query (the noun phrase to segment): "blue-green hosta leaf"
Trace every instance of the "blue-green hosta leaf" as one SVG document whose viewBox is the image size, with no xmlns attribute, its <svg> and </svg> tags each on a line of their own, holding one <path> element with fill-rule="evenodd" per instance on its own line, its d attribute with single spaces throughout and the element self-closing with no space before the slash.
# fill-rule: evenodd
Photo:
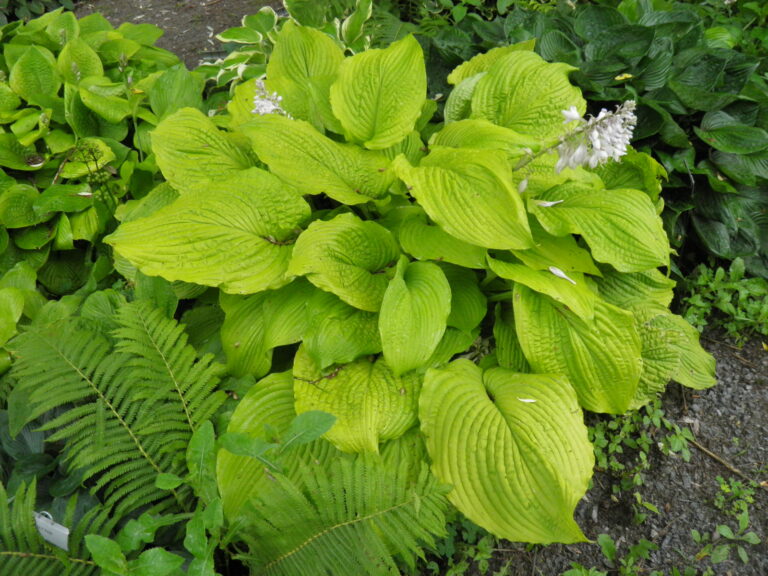
<svg viewBox="0 0 768 576">
<path fill-rule="evenodd" d="M 324 370 L 334 364 L 342 364 L 351 362 L 363 356 L 380 353 L 382 348 L 378 325 L 379 321 L 378 314 L 357 309 L 347 304 L 331 293 L 317 290 L 307 304 L 308 315 L 307 328 L 302 338 L 306 351 L 318 367 Z"/>
<path fill-rule="evenodd" d="M 330 88 L 337 76 L 339 67 L 344 59 L 344 52 L 328 35 L 316 29 L 299 26 L 289 20 L 283 27 L 276 38 L 274 48 L 267 65 L 267 87 L 282 97 L 281 106 L 295 118 L 305 120 L 321 130 L 325 127 L 337 133 L 341 132 L 339 121 L 333 116 L 330 103 Z"/>
<path fill-rule="evenodd" d="M 380 442 L 396 438 L 406 432 L 417 421 L 417 406 L 422 376 L 414 373 L 399 377 L 395 376 L 382 358 L 373 361 L 363 358 L 348 364 L 341 365 L 331 372 L 324 372 L 316 366 L 303 347 L 299 347 L 294 363 L 294 391 L 297 413 L 318 410 L 334 415 L 337 419 L 332 429 L 324 437 L 341 450 L 347 452 L 377 452 Z"/>
<path fill-rule="evenodd" d="M 456 148 L 492 149 L 503 150 L 511 161 L 519 158 L 533 151 L 540 147 L 541 141 L 535 137 L 518 133 L 514 130 L 493 124 L 487 120 L 475 119 L 465 119 L 448 124 L 441 130 L 434 135 L 430 141 L 430 146 L 443 146 Z"/>
<path fill-rule="evenodd" d="M 717 110 L 704 115 L 700 128 L 694 126 L 694 130 L 701 139 L 712 147 L 725 153 L 738 154 L 749 154 L 762 151 L 768 148 L 768 132 L 762 128 L 746 125 L 724 112 Z"/>
<path fill-rule="evenodd" d="M 641 341 L 636 329 L 634 315 L 598 299 L 595 304 L 595 316 L 592 322 L 586 322 L 564 306 L 520 284 L 516 284 L 513 298 L 516 329 L 521 346 L 533 370 L 537 372 L 564 374 L 576 390 L 581 406 L 591 411 L 619 414 L 627 410 L 637 390 L 641 369 Z"/>
<path fill-rule="evenodd" d="M 597 295 L 590 288 L 583 274 L 575 271 L 566 273 L 557 268 L 545 270 L 535 270 L 524 264 L 511 263 L 488 257 L 488 262 L 492 271 L 501 277 L 523 285 L 537 292 L 545 294 L 564 305 L 582 319 L 589 322 L 594 316 L 594 312 Z"/>
<path fill-rule="evenodd" d="M 531 224 L 534 242 L 534 246 L 526 250 L 512 250 L 512 254 L 533 270 L 549 270 L 552 266 L 566 273 L 577 272 L 599 276 L 601 272 L 595 264 L 589 251 L 579 246 L 573 236 L 569 235 L 561 236 L 553 236 L 549 234 L 534 220 Z"/>
<path fill-rule="evenodd" d="M 521 51 L 531 51 L 534 47 L 534 41 L 530 40 L 506 46 L 494 48 L 484 53 L 477 55 L 455 68 L 447 77 L 447 82 L 452 85 L 457 85 L 465 80 L 483 72 L 487 72 L 497 61 L 512 52 Z"/>
<path fill-rule="evenodd" d="M 226 133 L 219 130 L 213 122 L 199 110 L 192 108 L 183 108 L 163 120 L 151 134 L 153 152 L 164 177 L 175 188 L 182 193 L 195 188 L 205 188 L 211 182 L 220 181 L 255 165 L 255 160 L 249 150 L 241 146 Z"/>
<path fill-rule="evenodd" d="M 574 68 L 564 63 L 548 63 L 535 53 L 528 51 L 517 51 L 507 54 L 495 61 L 478 83 L 473 93 L 471 118 L 484 119 L 524 134 L 534 135 L 543 141 L 563 134 L 563 118 L 561 111 L 573 106 L 583 115 L 586 110 L 586 104 L 579 89 L 571 85 L 568 75 Z"/>
<path fill-rule="evenodd" d="M 317 290 L 302 278 L 277 290 L 260 292 L 249 296 L 221 295 L 220 304 L 225 314 L 225 319 L 221 329 L 222 346 L 227 357 L 227 367 L 232 374 L 239 377 L 250 375 L 260 378 L 269 372 L 272 362 L 272 350 L 276 347 L 295 343 L 301 340 L 307 326 L 307 301 Z"/>
<path fill-rule="evenodd" d="M 271 443 L 275 435 L 288 429 L 296 416 L 294 406 L 293 377 L 290 372 L 273 373 L 254 385 L 237 405 L 228 425 L 227 433 L 240 434 Z M 273 481 L 268 469 L 263 462 L 255 459 L 236 455 L 226 450 L 219 450 L 216 467 L 216 475 L 225 515 L 230 522 L 246 512 L 246 503 L 253 497 L 261 493 Z M 317 440 L 309 444 L 297 445 L 279 458 L 279 464 L 283 473 L 294 479 L 300 467 L 317 460 L 324 460 L 331 454 L 337 453 L 331 444 L 323 440 Z"/>
<path fill-rule="evenodd" d="M 649 197 L 641 191 L 628 189 L 603 190 L 576 182 L 569 182 L 552 188 L 529 201 L 529 208 L 548 232 L 557 236 L 573 233 L 581 235 L 590 247 L 595 260 L 610 264 L 622 272 L 637 272 L 669 264 L 669 242 L 661 221 Z"/>
<path fill-rule="evenodd" d="M 78 84 L 83 79 L 89 76 L 103 76 L 103 66 L 101 60 L 96 52 L 83 40 L 79 38 L 74 38 L 65 44 L 58 56 L 57 63 L 59 72 L 62 78 L 67 82 L 73 84 Z"/>
<path fill-rule="evenodd" d="M 569 543 L 587 540 L 573 519 L 575 506 L 586 491 L 594 462 L 592 449 L 575 394 L 565 378 L 551 375 L 521 374 L 502 368 L 493 368 L 484 372 L 469 360 L 456 360 L 444 369 L 433 369 L 427 373 L 419 402 L 419 414 L 434 472 L 439 480 L 454 486 L 447 498 L 468 518 L 496 535 L 510 540 L 540 543 L 564 542 Z"/>
<path fill-rule="evenodd" d="M 169 205 L 144 218 L 124 223 L 105 240 L 147 275 L 157 275 L 172 281 L 177 280 L 218 287 L 229 293 L 245 294 L 281 287 L 290 281 L 287 269 L 293 248 L 292 242 L 297 230 L 310 214 L 309 206 L 298 194 L 269 173 L 257 168 L 242 171 L 229 179 L 211 183 L 206 190 L 188 192 Z"/>
<path fill-rule="evenodd" d="M 677 283 L 655 269 L 632 273 L 623 273 L 612 270 L 606 269 L 601 279 L 597 280 L 600 296 L 610 303 L 624 309 L 644 309 L 653 308 L 659 311 L 668 309 L 674 296 L 673 289 Z"/>
<path fill-rule="evenodd" d="M 348 304 L 365 311 L 378 312 L 388 283 L 388 278 L 383 272 L 395 263 L 400 255 L 399 247 L 390 232 L 375 222 L 361 220 L 352 214 L 342 214 L 329 221 L 315 221 L 299 237 L 294 248 L 288 272 L 294 275 L 306 275 L 309 280 L 320 289 L 333 293 Z"/>
<path fill-rule="evenodd" d="M 348 58 L 341 64 L 338 77 L 331 87 L 330 94 L 333 112 L 340 121 L 348 140 L 361 143 L 368 149 L 384 149 L 397 143 L 411 132 L 420 116 L 426 95 L 427 80 L 423 53 L 419 43 L 410 35 L 393 43 L 385 49 L 371 49 Z"/>
<path fill-rule="evenodd" d="M 381 307 L 379 325 L 384 357 L 389 367 L 396 376 L 423 366 L 432 355 L 444 334 L 451 307 L 451 288 L 442 270 L 436 264 L 428 262 L 417 262 L 409 263 L 407 257 L 402 255 L 394 275 L 386 289 Z"/>
<path fill-rule="evenodd" d="M 321 134 L 308 123 L 300 120 L 292 120 L 280 115 L 269 115 L 256 118 L 240 126 L 240 130 L 248 136 L 258 157 L 268 165 L 272 172 L 305 194 L 324 194 L 340 202 L 351 205 L 363 203 L 385 196 L 394 177 L 388 169 L 390 161 L 381 153 L 363 150 L 356 146 L 339 143 Z"/>
<path fill-rule="evenodd" d="M 418 260 L 433 260 L 451 263 L 466 268 L 472 268 L 481 269 L 485 267 L 485 249 L 458 239 L 446 232 L 440 227 L 428 222 L 428 218 L 422 210 L 418 214 L 410 215 L 397 227 L 397 236 L 403 250 Z"/>
<path fill-rule="evenodd" d="M 532 246 L 532 239 L 526 213 L 518 191 L 511 186 L 511 170 L 503 152 L 441 148 L 433 150 L 417 167 L 410 166 L 402 156 L 395 160 L 395 167 L 399 177 L 408 185 L 411 194 L 425 210 L 429 217 L 451 235 L 463 241 L 487 248 L 508 249 L 524 249 Z"/>
</svg>

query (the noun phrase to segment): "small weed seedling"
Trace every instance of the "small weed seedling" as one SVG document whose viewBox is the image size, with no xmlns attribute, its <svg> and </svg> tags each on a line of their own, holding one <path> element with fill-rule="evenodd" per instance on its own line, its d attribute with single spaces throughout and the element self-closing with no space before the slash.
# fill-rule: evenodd
<svg viewBox="0 0 768 576">
<path fill-rule="evenodd" d="M 749 512 L 745 510 L 738 514 L 738 528 L 736 532 L 730 527 L 723 524 L 717 525 L 715 534 L 711 536 L 694 529 L 691 533 L 693 540 L 702 547 L 695 557 L 697 561 L 709 557 L 713 565 L 727 561 L 734 549 L 740 559 L 745 565 L 749 560 L 747 545 L 758 545 L 761 541 L 755 532 L 749 530 Z"/>
</svg>

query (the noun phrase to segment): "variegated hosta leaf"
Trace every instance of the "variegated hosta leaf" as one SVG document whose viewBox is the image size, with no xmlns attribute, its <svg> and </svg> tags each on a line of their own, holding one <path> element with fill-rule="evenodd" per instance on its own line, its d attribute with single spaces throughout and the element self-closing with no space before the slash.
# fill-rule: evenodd
<svg viewBox="0 0 768 576">
<path fill-rule="evenodd" d="M 267 87 L 278 94 L 282 99 L 280 106 L 295 118 L 308 121 L 320 131 L 325 127 L 337 133 L 341 132 L 339 123 L 332 113 L 330 103 L 330 87 L 337 77 L 339 67 L 344 59 L 344 51 L 326 34 L 313 28 L 296 25 L 293 21 L 287 21 L 278 34 L 267 67 Z"/>
<path fill-rule="evenodd" d="M 582 407 L 591 411 L 619 414 L 627 410 L 636 392 L 641 372 L 641 341 L 636 329 L 632 313 L 622 310 L 599 299 L 595 303 L 595 318 L 588 323 L 561 304 L 520 284 L 516 284 L 513 297 L 516 329 L 519 340 L 526 357 L 535 372 L 564 374 L 574 387 Z"/>
<path fill-rule="evenodd" d="M 419 415 L 434 473 L 439 480 L 454 486 L 447 498 L 469 519 L 498 536 L 510 540 L 536 543 L 575 542 L 586 540 L 573 518 L 575 506 L 586 491 L 594 462 L 592 449 L 574 391 L 562 376 L 521 374 L 502 368 L 493 368 L 484 372 L 468 360 L 460 359 L 443 369 L 433 369 L 427 372 L 419 403 Z"/>
<path fill-rule="evenodd" d="M 485 267 L 485 258 L 486 250 L 482 247 L 467 243 L 447 233 L 440 227 L 428 222 L 424 212 L 420 214 L 409 217 L 398 227 L 397 235 L 403 250 L 419 260 L 433 260 L 447 262 L 466 268 L 474 268 L 481 269 Z"/>
<path fill-rule="evenodd" d="M 384 149 L 397 143 L 411 132 L 420 116 L 426 95 L 427 82 L 423 51 L 413 36 L 408 36 L 383 49 L 371 49 L 348 58 L 341 64 L 337 81 L 331 86 L 331 103 L 334 114 L 340 121 L 348 140 L 360 143 L 368 149 Z"/>
<path fill-rule="evenodd" d="M 297 230 L 310 216 L 309 206 L 295 191 L 267 172 L 256 168 L 240 172 L 230 179 L 210 183 L 207 189 L 184 194 L 172 203 L 143 218 L 124 223 L 105 240 L 120 254 L 148 275 L 218 287 L 229 293 L 245 294 L 281 287 L 290 281 L 287 270 L 293 247 L 292 242 Z"/>
<path fill-rule="evenodd" d="M 310 283 L 302 279 L 297 280 L 275 291 L 266 291 L 247 296 L 220 294 L 220 304 L 225 314 L 225 319 L 221 327 L 221 339 L 223 348 L 227 358 L 228 371 L 239 377 L 250 375 L 260 378 L 269 372 L 272 364 L 272 350 L 276 347 L 295 343 L 300 341 L 307 328 L 307 302 L 317 291 Z"/>
<path fill-rule="evenodd" d="M 524 134 L 534 135 L 543 141 L 563 134 L 563 118 L 561 111 L 573 106 L 583 115 L 586 110 L 586 103 L 579 88 L 572 86 L 567 75 L 575 68 L 563 63 L 548 63 L 532 51 L 514 51 L 497 59 L 478 83 L 473 93 L 471 118 L 484 119 Z"/>
<path fill-rule="evenodd" d="M 294 275 L 304 275 L 319 288 L 333 293 L 349 304 L 362 310 L 378 312 L 388 283 L 388 278 L 383 272 L 395 263 L 400 255 L 399 247 L 390 232 L 375 222 L 361 220 L 353 214 L 340 214 L 329 221 L 315 221 L 299 237 L 294 248 L 288 272 Z"/>
<path fill-rule="evenodd" d="M 270 171 L 305 194 L 315 195 L 323 193 L 337 201 L 350 205 L 360 204 L 385 196 L 394 178 L 388 169 L 390 162 L 382 153 L 363 150 L 357 146 L 339 143 L 321 134 L 307 122 L 291 119 L 278 115 L 269 115 L 256 118 L 240 126 L 240 130 L 248 136 L 258 157 L 269 166 Z"/>
<path fill-rule="evenodd" d="M 494 48 L 483 53 L 478 54 L 454 69 L 447 77 L 447 82 L 452 85 L 456 85 L 463 81 L 480 73 L 486 72 L 500 59 L 506 56 L 511 52 L 524 51 L 532 51 L 534 48 L 534 40 L 529 40 L 506 46 Z"/>
<path fill-rule="evenodd" d="M 594 317 L 594 311 L 597 295 L 588 285 L 585 277 L 582 273 L 574 271 L 566 273 L 556 268 L 548 270 L 535 270 L 523 264 L 510 263 L 488 257 L 488 262 L 492 271 L 501 277 L 526 286 L 531 289 L 547 295 L 566 306 L 583 320 L 588 321 Z"/>
<path fill-rule="evenodd" d="M 411 166 L 402 156 L 395 160 L 397 174 L 409 187 L 411 195 L 416 198 L 430 218 L 450 234 L 463 241 L 487 248 L 508 249 L 524 249 L 532 246 L 532 239 L 526 212 L 519 194 L 510 184 L 512 177 L 504 152 L 490 150 L 486 151 L 446 148 L 439 148 L 432 151 L 418 167 Z"/>
<path fill-rule="evenodd" d="M 618 190 L 604 190 L 575 182 L 555 186 L 529 201 L 529 209 L 548 232 L 557 236 L 562 236 L 569 233 L 580 234 L 591 248 L 593 257 L 600 262 L 609 263 L 621 272 L 637 272 L 668 265 L 670 249 L 667 235 L 652 203 L 646 194 L 637 190 L 626 189 Z M 558 203 L 549 205 L 544 203 Z"/>
<path fill-rule="evenodd" d="M 255 384 L 239 402 L 229 422 L 227 432 L 247 435 L 272 442 L 271 431 L 279 433 L 286 430 L 295 416 L 293 389 L 293 378 L 290 372 L 273 373 Z M 222 499 L 225 517 L 231 522 L 247 511 L 246 503 L 252 498 L 262 493 L 273 480 L 265 464 L 257 459 L 238 455 L 222 449 L 218 451 L 216 472 L 219 491 Z M 338 453 L 329 442 L 321 439 L 294 447 L 280 458 L 281 471 L 288 477 L 295 479 L 301 467 L 314 461 L 337 457 Z"/>
<path fill-rule="evenodd" d="M 162 120 L 151 134 L 152 150 L 155 155 L 157 163 L 167 181 L 181 193 L 197 188 L 205 188 L 211 182 L 219 182 L 230 177 L 235 173 L 256 165 L 256 160 L 250 150 L 230 135 L 219 130 L 214 123 L 199 110 L 192 108 L 184 108 Z"/>
<path fill-rule="evenodd" d="M 330 372 L 322 372 L 308 355 L 303 347 L 299 347 L 294 362 L 294 391 L 297 414 L 314 409 L 332 414 L 338 419 L 324 437 L 342 451 L 349 452 L 378 451 L 379 442 L 396 438 L 408 430 L 417 420 L 417 404 L 423 376 L 413 373 L 400 377 L 395 376 L 382 358 L 372 361 L 366 358 L 340 366 Z"/>
<path fill-rule="evenodd" d="M 394 276 L 390 281 L 383 298 L 380 314 L 379 326 L 384 357 L 392 372 L 397 376 L 423 366 L 432 355 L 445 332 L 447 319 L 451 309 L 451 288 L 443 272 L 436 264 L 428 262 L 417 262 L 409 263 L 407 257 L 402 256 L 399 262 Z"/>
<path fill-rule="evenodd" d="M 302 339 L 307 353 L 318 367 L 323 370 L 334 364 L 342 364 L 351 362 L 362 356 L 376 354 L 382 351 L 378 322 L 380 317 L 377 313 L 362 311 L 347 304 L 331 293 L 317 290 L 307 304 L 308 312 L 307 327 Z"/>
</svg>

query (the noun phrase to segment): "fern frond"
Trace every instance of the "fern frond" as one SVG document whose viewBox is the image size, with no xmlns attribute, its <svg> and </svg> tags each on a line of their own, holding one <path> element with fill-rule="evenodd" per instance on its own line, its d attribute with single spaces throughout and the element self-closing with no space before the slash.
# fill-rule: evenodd
<svg viewBox="0 0 768 576">
<path fill-rule="evenodd" d="M 71 469 L 84 469 L 83 480 L 88 480 L 116 519 L 142 507 L 153 506 L 155 510 L 186 509 L 191 505 L 191 489 L 187 486 L 168 491 L 154 487 L 159 474 L 168 473 L 183 476 L 186 472 L 185 451 L 194 429 L 214 413 L 224 401 L 224 393 L 215 391 L 217 383 L 216 370 L 210 359 L 198 360 L 181 327 L 145 302 L 137 302 L 119 307 L 112 323 L 88 323 L 81 319 L 67 320 L 43 329 L 31 330 L 16 338 L 11 345 L 17 359 L 11 372 L 16 384 L 10 397 L 17 405 L 30 404 L 25 412 L 27 422 L 55 408 L 61 412 L 41 428 L 54 431 L 48 440 L 64 442 L 65 461 Z M 105 326 L 118 326 L 108 334 L 104 333 Z M 111 518 L 105 525 L 115 524 Z"/>
<path fill-rule="evenodd" d="M 413 566 L 414 555 L 421 555 L 421 545 L 433 545 L 433 535 L 444 532 L 446 502 L 444 487 L 440 487 L 424 463 L 415 481 L 409 481 L 408 462 L 397 468 L 389 468 L 375 455 L 359 455 L 354 458 L 339 458 L 328 464 L 320 463 L 302 470 L 299 482 L 295 483 L 278 474 L 273 488 L 250 502 L 252 523 L 241 533 L 250 550 L 246 558 L 255 573 L 273 576 L 316 576 L 321 575 L 348 576 L 399 574 L 394 555 Z"/>
<path fill-rule="evenodd" d="M 11 506 L 4 486 L 0 482 L 0 573 L 4 576 L 89 576 L 99 574 L 99 568 L 92 562 L 81 557 L 81 550 L 76 541 L 71 540 L 70 551 L 66 552 L 47 544 L 38 533 L 34 521 L 36 486 L 34 481 L 28 488 L 22 485 L 17 489 Z"/>
</svg>

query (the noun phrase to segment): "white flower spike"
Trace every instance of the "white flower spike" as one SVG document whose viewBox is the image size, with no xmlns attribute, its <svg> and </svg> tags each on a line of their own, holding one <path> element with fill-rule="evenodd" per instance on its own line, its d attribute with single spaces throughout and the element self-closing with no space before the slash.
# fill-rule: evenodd
<svg viewBox="0 0 768 576">
<path fill-rule="evenodd" d="M 281 107 L 282 97 L 275 92 L 269 93 L 266 88 L 263 79 L 256 79 L 256 92 L 254 96 L 254 106 L 253 113 L 259 115 L 278 114 L 290 117 L 290 115 Z"/>
</svg>

